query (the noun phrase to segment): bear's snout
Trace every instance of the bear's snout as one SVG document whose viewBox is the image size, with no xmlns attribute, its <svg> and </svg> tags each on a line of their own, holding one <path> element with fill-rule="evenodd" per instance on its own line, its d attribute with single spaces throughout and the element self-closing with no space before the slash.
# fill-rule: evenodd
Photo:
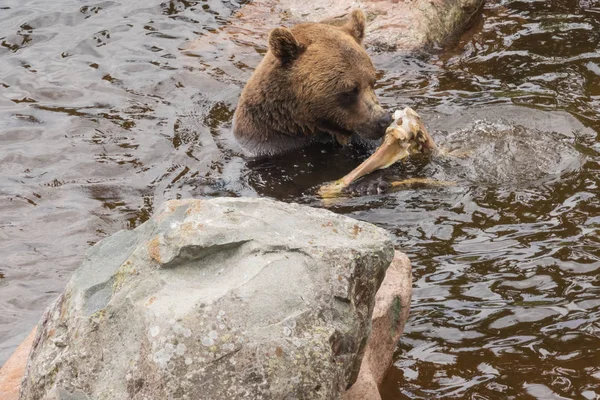
<svg viewBox="0 0 600 400">
<path fill-rule="evenodd" d="M 354 131 L 359 134 L 358 135 L 366 139 L 374 140 L 379 139 L 384 136 L 386 130 L 392 121 L 392 116 L 388 113 L 381 109 L 381 113 L 376 113 L 378 114 L 372 116 L 374 117 Z"/>
<path fill-rule="evenodd" d="M 387 128 L 391 123 L 393 119 L 391 115 L 392 114 L 386 113 L 382 116 L 381 116 L 378 122 L 381 128 L 385 130 L 387 129 Z"/>
</svg>

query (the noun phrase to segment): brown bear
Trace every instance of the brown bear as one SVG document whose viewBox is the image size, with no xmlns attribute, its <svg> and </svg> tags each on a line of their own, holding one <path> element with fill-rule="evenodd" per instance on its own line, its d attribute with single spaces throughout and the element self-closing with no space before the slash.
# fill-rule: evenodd
<svg viewBox="0 0 600 400">
<path fill-rule="evenodd" d="M 372 62 L 362 45 L 365 32 L 365 17 L 362 11 L 355 10 L 344 23 L 334 21 L 319 23 L 303 23 L 290 28 L 274 28 L 269 35 L 269 50 L 243 89 L 234 117 L 233 130 L 237 141 L 247 150 L 256 155 L 268 155 L 280 153 L 305 146 L 311 143 L 334 139 L 345 146 L 352 137 L 368 139 L 381 138 L 393 118 L 380 106 L 374 91 L 376 72 Z"/>
</svg>

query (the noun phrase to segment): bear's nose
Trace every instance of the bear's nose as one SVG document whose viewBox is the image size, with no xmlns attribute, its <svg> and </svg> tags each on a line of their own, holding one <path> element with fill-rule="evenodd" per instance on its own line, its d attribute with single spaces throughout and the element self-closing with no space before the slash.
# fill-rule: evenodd
<svg viewBox="0 0 600 400">
<path fill-rule="evenodd" d="M 379 120 L 379 125 L 384 129 L 388 127 L 392 121 L 393 120 L 391 115 L 387 113 L 386 112 Z"/>
</svg>

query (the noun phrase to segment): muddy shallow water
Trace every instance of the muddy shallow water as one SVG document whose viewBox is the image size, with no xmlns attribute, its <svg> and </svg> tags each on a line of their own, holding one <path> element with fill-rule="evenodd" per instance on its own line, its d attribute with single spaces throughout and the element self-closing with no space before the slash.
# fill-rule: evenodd
<svg viewBox="0 0 600 400">
<path fill-rule="evenodd" d="M 415 281 L 411 318 L 384 387 L 384 398 L 492 398 L 597 398 L 600 394 L 600 206 L 599 195 L 600 143 L 600 3 L 596 1 L 490 1 L 470 31 L 442 49 L 416 56 L 372 52 L 380 77 L 378 95 L 389 110 L 409 105 L 425 116 L 440 143 L 475 142 L 476 153 L 463 160 L 429 160 L 417 158 L 390 170 L 399 177 L 421 176 L 457 181 L 453 187 L 415 188 L 390 194 L 347 199 L 330 206 L 332 210 L 383 226 L 393 234 L 398 248 L 408 253 L 413 263 Z M 50 301 L 59 294 L 88 247 L 111 233 L 139 225 L 166 199 L 194 196 L 262 196 L 320 206 L 312 191 L 317 184 L 343 176 L 367 156 L 365 150 L 327 147 L 267 161 L 244 159 L 230 132 L 232 114 L 242 86 L 266 49 L 257 27 L 240 27 L 232 38 L 222 31 L 239 5 L 232 1 L 158 1 L 4 0 L 0 5 L 0 359 L 1 364 L 32 327 Z M 202 44 L 187 52 L 188 42 L 199 38 Z"/>
</svg>

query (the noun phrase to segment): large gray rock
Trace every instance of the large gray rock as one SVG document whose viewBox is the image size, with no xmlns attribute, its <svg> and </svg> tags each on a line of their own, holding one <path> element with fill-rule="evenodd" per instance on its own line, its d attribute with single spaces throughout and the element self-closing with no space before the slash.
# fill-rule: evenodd
<svg viewBox="0 0 600 400">
<path fill-rule="evenodd" d="M 153 218 L 133 231 L 122 231 L 100 242 L 91 249 L 64 292 L 45 314 L 38 328 L 21 392 L 22 399 L 336 399 L 356 379 L 369 330 L 376 292 L 394 255 L 393 247 L 386 232 L 374 226 L 326 211 L 261 199 L 218 198 L 209 200 L 169 201 Z"/>
</svg>

